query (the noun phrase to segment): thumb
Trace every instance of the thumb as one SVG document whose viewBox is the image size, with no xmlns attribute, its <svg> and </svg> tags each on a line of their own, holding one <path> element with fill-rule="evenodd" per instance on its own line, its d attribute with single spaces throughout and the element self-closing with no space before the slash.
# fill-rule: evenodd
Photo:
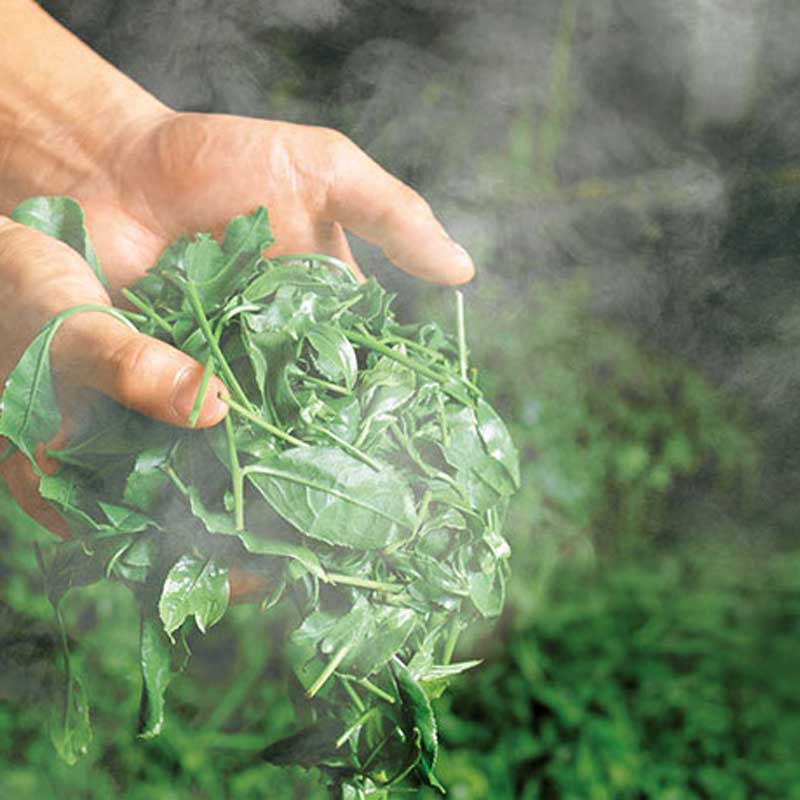
<svg viewBox="0 0 800 800">
<path fill-rule="evenodd" d="M 165 423 L 186 427 L 201 383 L 203 367 L 191 357 L 161 341 L 132 330 L 119 321 L 105 314 L 89 312 L 73 316 L 64 322 L 55 337 L 52 354 L 53 368 L 58 377 L 70 385 L 95 389 L 127 407 Z M 226 415 L 227 407 L 218 397 L 225 387 L 213 376 L 205 393 L 196 427 L 209 427 L 219 422 Z"/>
</svg>

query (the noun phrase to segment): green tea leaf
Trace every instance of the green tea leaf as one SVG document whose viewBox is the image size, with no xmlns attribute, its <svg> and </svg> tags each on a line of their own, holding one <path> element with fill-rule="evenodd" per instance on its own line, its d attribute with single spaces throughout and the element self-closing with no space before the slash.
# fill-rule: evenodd
<svg viewBox="0 0 800 800">
<path fill-rule="evenodd" d="M 476 404 L 476 414 L 479 434 L 488 454 L 493 458 L 503 464 L 512 478 L 515 488 L 520 488 L 519 456 L 503 421 L 491 407 L 481 397 Z"/>
<path fill-rule="evenodd" d="M 65 688 L 62 707 L 56 705 L 51 716 L 50 729 L 50 738 L 58 754 L 70 767 L 88 752 L 89 745 L 93 737 L 89 714 L 89 706 L 82 683 L 76 676 L 70 678 L 70 685 Z"/>
<path fill-rule="evenodd" d="M 173 663 L 176 659 L 175 646 L 171 645 L 162 627 L 161 621 L 154 615 L 142 612 L 140 635 L 140 664 L 142 676 L 142 692 L 139 717 L 139 736 L 146 739 L 155 737 L 160 733 L 164 723 L 165 693 L 168 686 L 182 666 L 175 668 Z"/>
<path fill-rule="evenodd" d="M 395 659 L 391 665 L 395 676 L 402 705 L 403 719 L 409 741 L 418 741 L 420 753 L 418 769 L 427 784 L 444 793 L 444 789 L 434 774 L 438 753 L 438 740 L 436 720 L 430 701 L 424 691 L 401 661 Z"/>
<path fill-rule="evenodd" d="M 81 207 L 73 198 L 61 196 L 42 196 L 28 199 L 19 204 L 10 214 L 12 219 L 24 225 L 42 232 L 67 244 L 86 260 L 97 278 L 104 287 L 108 288 L 108 282 L 101 268 L 84 223 L 84 215 Z"/>
<path fill-rule="evenodd" d="M 291 559 L 302 565 L 309 573 L 322 580 L 327 580 L 327 576 L 317 556 L 308 548 L 270 537 L 245 531 L 239 531 L 238 536 L 245 548 L 253 554 L 272 556 Z"/>
<path fill-rule="evenodd" d="M 334 381 L 344 381 L 346 388 L 351 389 L 355 382 L 358 369 L 355 352 L 352 345 L 343 333 L 333 325 L 319 324 L 310 330 L 307 338 L 316 352 L 315 361 L 318 370 L 325 376 Z"/>
<path fill-rule="evenodd" d="M 293 735 L 277 741 L 261 751 L 260 756 L 266 762 L 278 765 L 287 766 L 293 765 L 308 768 L 317 767 L 322 764 L 333 766 L 345 764 L 345 754 L 334 744 L 345 727 L 338 720 L 325 720 L 314 726 L 304 729 Z"/>
<path fill-rule="evenodd" d="M 135 510 L 118 505 L 99 501 L 98 504 L 108 519 L 111 527 L 118 533 L 133 533 L 140 532 L 149 528 L 158 527 L 154 521 L 145 515 Z"/>
<path fill-rule="evenodd" d="M 37 445 L 51 440 L 59 431 L 61 424 L 61 415 L 55 399 L 50 366 L 50 346 L 59 326 L 52 321 L 38 335 L 27 349 L 7 380 L 0 402 L 0 435 L 6 436 L 20 451 L 26 455 L 36 471 L 41 473 L 33 456 Z"/>
<path fill-rule="evenodd" d="M 366 640 L 348 655 L 342 665 L 342 670 L 358 677 L 367 677 L 381 670 L 401 650 L 418 623 L 417 616 L 412 609 L 385 606 L 370 609 L 369 629 Z"/>
<path fill-rule="evenodd" d="M 308 536 L 338 546 L 374 549 L 396 543 L 410 536 L 417 523 L 412 493 L 400 473 L 389 465 L 377 473 L 368 466 L 338 449 L 319 447 L 305 447 L 287 450 L 248 468 L 247 477 L 279 514 Z"/>
<path fill-rule="evenodd" d="M 499 460 L 487 453 L 484 443 L 479 431 L 478 421 L 474 410 L 468 407 L 457 408 L 453 406 L 448 406 L 445 413 L 448 435 L 447 440 L 440 443 L 441 450 L 447 462 L 457 469 L 459 480 L 466 488 L 472 504 L 475 509 L 483 511 L 498 503 L 501 499 L 512 495 L 516 491 L 515 473 L 509 470 L 505 462 L 512 463 L 510 454 L 502 450 L 504 461 Z M 498 438 L 497 429 L 487 423 L 486 430 L 492 441 Z"/>
<path fill-rule="evenodd" d="M 204 558 L 190 553 L 181 557 L 172 567 L 166 577 L 159 602 L 159 613 L 166 633 L 170 635 L 181 626 L 188 616 L 194 615 L 197 626 L 203 633 L 222 618 L 228 606 L 230 591 L 228 579 L 228 569 L 210 557 Z"/>
<path fill-rule="evenodd" d="M 34 456 L 36 445 L 50 441 L 60 429 L 62 418 L 55 399 L 51 374 L 50 347 L 60 325 L 72 315 L 88 311 L 106 313 L 133 327 L 120 311 L 107 306 L 93 305 L 79 305 L 62 312 L 47 323 L 26 350 L 17 365 L 8 377 L 0 402 L 0 435 L 4 435 L 28 458 L 37 474 L 42 474 Z"/>
<path fill-rule="evenodd" d="M 236 217 L 228 224 L 222 246 L 206 235 L 200 235 L 186 248 L 185 259 L 186 276 L 193 282 L 202 301 L 204 309 L 208 311 L 221 305 L 245 283 L 255 270 L 262 252 L 273 241 L 266 210 L 260 206 L 251 215 Z"/>
</svg>

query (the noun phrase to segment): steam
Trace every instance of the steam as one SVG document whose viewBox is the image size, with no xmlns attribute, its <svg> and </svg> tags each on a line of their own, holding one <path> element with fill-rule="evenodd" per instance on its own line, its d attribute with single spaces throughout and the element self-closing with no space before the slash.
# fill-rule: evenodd
<svg viewBox="0 0 800 800">
<path fill-rule="evenodd" d="M 800 156 L 800 105 L 797 88 L 800 69 L 800 6 L 793 0 L 493 0 L 272 0 L 244 0 L 228 5 L 185 0 L 74 4 L 61 1 L 46 4 L 125 71 L 177 107 L 262 115 L 340 127 L 380 162 L 425 194 L 450 230 L 477 257 L 480 281 L 490 281 L 512 297 L 542 278 L 559 278 L 581 268 L 592 277 L 594 309 L 605 317 L 633 324 L 651 342 L 669 349 L 762 404 L 772 417 L 787 416 L 800 382 L 795 354 L 797 313 L 780 286 L 758 283 L 775 259 L 797 258 L 780 233 L 758 221 L 772 208 L 758 173 Z M 372 248 L 355 248 L 362 265 L 409 296 L 417 285 L 388 269 Z M 745 245 L 741 255 L 726 242 L 740 217 L 757 227 L 766 251 Z M 764 344 L 755 347 L 741 327 L 752 323 L 751 295 L 776 319 L 765 325 Z M 742 208 L 755 189 L 766 195 L 767 208 Z M 325 54 L 310 73 L 314 53 Z"/>
</svg>

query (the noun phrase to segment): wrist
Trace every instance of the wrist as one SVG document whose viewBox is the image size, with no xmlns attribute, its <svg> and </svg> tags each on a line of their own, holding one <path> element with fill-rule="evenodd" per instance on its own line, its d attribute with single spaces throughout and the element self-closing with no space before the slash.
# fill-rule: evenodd
<svg viewBox="0 0 800 800">
<path fill-rule="evenodd" d="M 22 199 L 37 194 L 69 194 L 105 179 L 121 141 L 140 126 L 170 112 L 163 104 L 101 58 L 32 3 L 14 0 L 0 12 L 0 24 L 20 32 L 0 53 L 0 213 L 7 213 Z"/>
</svg>

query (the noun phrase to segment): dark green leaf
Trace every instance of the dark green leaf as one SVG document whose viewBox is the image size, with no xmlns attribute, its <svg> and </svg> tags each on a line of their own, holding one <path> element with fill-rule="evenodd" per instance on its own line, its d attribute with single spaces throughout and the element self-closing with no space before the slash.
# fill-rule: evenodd
<svg viewBox="0 0 800 800">
<path fill-rule="evenodd" d="M 428 697 L 406 667 L 396 658 L 392 664 L 402 705 L 404 723 L 409 741 L 418 741 L 420 753 L 418 769 L 427 784 L 444 793 L 444 789 L 434 774 L 438 753 L 438 741 L 436 720 Z"/>
<path fill-rule="evenodd" d="M 323 764 L 333 766 L 345 764 L 345 753 L 335 746 L 335 742 L 345 727 L 337 720 L 326 720 L 310 728 L 306 728 L 291 736 L 278 741 L 263 750 L 260 755 L 264 761 L 278 765 L 287 766 L 294 765 L 308 768 L 317 767 Z"/>
</svg>

